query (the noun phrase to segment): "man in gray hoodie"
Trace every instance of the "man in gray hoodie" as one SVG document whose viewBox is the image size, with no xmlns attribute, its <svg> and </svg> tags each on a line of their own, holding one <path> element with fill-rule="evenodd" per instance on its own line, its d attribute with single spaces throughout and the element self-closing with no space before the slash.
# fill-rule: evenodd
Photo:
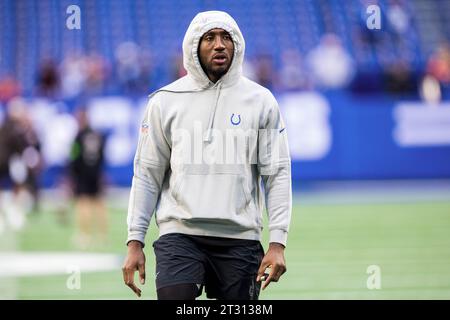
<svg viewBox="0 0 450 320">
<path fill-rule="evenodd" d="M 199 13 L 190 24 L 183 42 L 183 60 L 187 75 L 151 94 L 141 128 L 134 164 L 134 173 L 128 211 L 128 254 L 123 267 L 124 282 L 140 297 L 141 291 L 134 282 L 134 273 L 138 271 L 141 284 L 145 283 L 145 236 L 154 211 L 160 237 L 153 243 L 156 259 L 156 285 L 158 299 L 196 299 L 204 287 L 208 298 L 229 299 L 258 299 L 262 280 L 262 290 L 271 282 L 276 282 L 286 270 L 284 254 L 291 215 L 292 200 L 290 159 L 286 131 L 277 103 L 270 91 L 243 76 L 242 69 L 245 47 L 244 39 L 234 19 L 225 12 L 210 11 Z M 265 255 L 261 245 L 262 219 L 264 204 L 267 211 L 269 232 L 269 247 Z"/>
</svg>

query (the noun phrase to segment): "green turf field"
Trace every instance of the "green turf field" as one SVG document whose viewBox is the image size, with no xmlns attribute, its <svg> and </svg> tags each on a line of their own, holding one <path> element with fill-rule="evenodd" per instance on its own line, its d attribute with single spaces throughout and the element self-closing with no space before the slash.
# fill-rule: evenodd
<svg viewBox="0 0 450 320">
<path fill-rule="evenodd" d="M 370 204 L 295 204 L 286 254 L 288 271 L 278 283 L 273 283 L 260 295 L 260 299 L 450 299 L 450 202 L 421 202 L 417 203 Z M 69 290 L 66 286 L 67 275 L 37 276 L 27 276 L 16 278 L 0 278 L 2 290 L 9 290 L 9 298 L 28 299 L 135 299 L 134 294 L 122 282 L 121 270 L 81 274 L 81 289 Z M 24 230 L 14 236 L 9 234 L 8 239 L 2 239 L 3 247 L 8 243 L 20 251 L 75 251 L 71 243 L 73 232 L 73 218 L 66 227 L 60 224 L 54 212 L 48 210 L 30 218 Z M 126 235 L 124 210 L 110 209 L 110 243 L 105 247 L 92 248 L 91 252 L 126 253 L 124 242 Z M 150 242 L 156 238 L 155 226 L 147 238 L 146 254 L 147 258 L 147 282 L 143 289 L 143 299 L 155 299 L 154 276 L 154 258 Z M 369 276 L 366 271 L 369 265 L 378 265 L 381 272 L 381 289 L 368 290 L 366 283 Z M 267 248 L 267 238 L 263 246 Z"/>
</svg>

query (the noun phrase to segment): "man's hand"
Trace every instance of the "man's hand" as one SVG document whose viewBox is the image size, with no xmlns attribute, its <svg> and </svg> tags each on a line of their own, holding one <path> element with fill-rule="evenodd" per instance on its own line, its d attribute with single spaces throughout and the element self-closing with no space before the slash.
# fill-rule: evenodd
<svg viewBox="0 0 450 320">
<path fill-rule="evenodd" d="M 135 271 L 139 271 L 139 278 L 142 285 L 145 283 L 145 255 L 143 251 L 143 246 L 141 242 L 132 240 L 128 244 L 128 251 L 127 256 L 125 260 L 123 268 L 122 267 L 124 281 L 126 285 L 130 287 L 136 294 L 139 298 L 141 295 L 141 290 L 135 285 L 134 281 L 134 277 Z"/>
<path fill-rule="evenodd" d="M 284 247 L 281 243 L 269 243 L 269 248 L 261 263 L 259 270 L 258 269 L 257 282 L 262 280 L 261 278 L 264 274 L 266 268 L 271 268 L 270 272 L 268 276 L 263 284 L 262 288 L 263 290 L 272 282 L 277 282 L 281 276 L 286 272 L 286 265 L 284 255 Z"/>
</svg>

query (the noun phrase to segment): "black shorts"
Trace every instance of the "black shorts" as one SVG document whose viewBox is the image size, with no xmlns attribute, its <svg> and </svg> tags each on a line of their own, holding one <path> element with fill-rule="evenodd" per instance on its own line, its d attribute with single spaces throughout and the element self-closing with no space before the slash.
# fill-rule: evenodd
<svg viewBox="0 0 450 320">
<path fill-rule="evenodd" d="M 199 285 L 199 291 L 197 296 L 200 296 L 204 287 L 208 298 L 232 300 L 258 300 L 261 282 L 256 282 L 257 273 L 264 255 L 264 251 L 260 242 L 254 240 L 234 239 L 217 237 L 195 236 L 177 233 L 170 233 L 162 236 L 153 243 L 156 259 L 156 288 L 158 289 L 169 286 L 190 283 Z"/>
<path fill-rule="evenodd" d="M 78 196 L 86 196 L 95 197 L 100 195 L 101 191 L 100 183 L 99 179 L 93 178 L 78 178 L 75 182 L 75 195 Z"/>
</svg>

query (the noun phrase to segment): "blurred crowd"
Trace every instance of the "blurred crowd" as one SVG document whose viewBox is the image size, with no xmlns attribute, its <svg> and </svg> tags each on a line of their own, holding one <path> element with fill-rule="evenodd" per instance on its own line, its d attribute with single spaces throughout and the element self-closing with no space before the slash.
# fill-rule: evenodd
<svg viewBox="0 0 450 320">
<path fill-rule="evenodd" d="M 443 41 L 430 56 L 422 70 L 417 70 L 406 60 L 400 59 L 387 61 L 380 67 L 379 71 L 360 69 L 338 36 L 332 33 L 327 33 L 321 39 L 317 46 L 305 54 L 294 48 L 288 48 L 282 51 L 279 61 L 269 54 L 261 53 L 247 58 L 244 64 L 244 74 L 251 79 L 278 93 L 295 90 L 328 90 L 340 89 L 364 93 L 369 92 L 411 94 L 417 93 L 421 82 L 427 76 L 433 77 L 444 91 L 450 89 L 450 44 Z M 51 59 L 44 59 L 37 70 L 34 88 L 30 95 L 23 91 L 21 84 L 13 75 L 0 74 L 0 104 L 4 104 L 12 98 L 24 94 L 36 97 L 43 97 L 56 100 L 77 101 L 89 99 L 89 97 L 115 94 L 133 97 L 144 97 L 156 88 L 185 75 L 181 55 L 174 56 L 166 65 L 168 71 L 164 83 L 155 83 L 153 74 L 162 72 L 155 69 L 152 55 L 133 42 L 125 42 L 117 48 L 114 61 L 110 61 L 97 54 L 70 54 L 59 63 Z M 363 38 L 363 41 L 379 41 L 372 38 Z"/>
</svg>

